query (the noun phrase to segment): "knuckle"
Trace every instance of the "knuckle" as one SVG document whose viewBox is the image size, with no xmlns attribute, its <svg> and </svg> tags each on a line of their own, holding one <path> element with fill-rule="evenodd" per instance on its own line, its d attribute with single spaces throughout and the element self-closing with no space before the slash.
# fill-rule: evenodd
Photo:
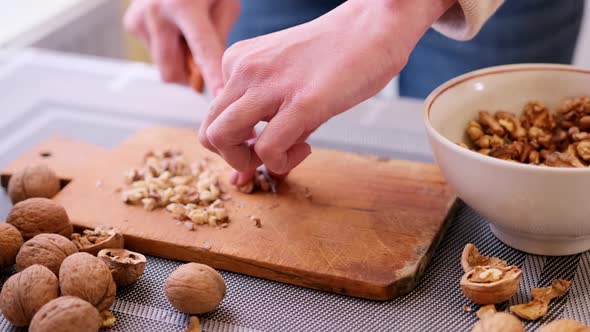
<svg viewBox="0 0 590 332">
<path fill-rule="evenodd" d="M 223 134 L 222 131 L 215 127 L 214 126 L 210 126 L 206 131 L 206 137 L 208 142 L 213 146 L 219 149 L 223 148 L 225 143 L 225 139 Z"/>
</svg>

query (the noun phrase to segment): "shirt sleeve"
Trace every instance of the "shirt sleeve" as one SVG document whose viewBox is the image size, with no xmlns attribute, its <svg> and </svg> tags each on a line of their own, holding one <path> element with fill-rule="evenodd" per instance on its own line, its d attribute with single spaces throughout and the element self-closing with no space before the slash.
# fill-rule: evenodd
<svg viewBox="0 0 590 332">
<path fill-rule="evenodd" d="M 505 0 L 458 0 L 433 26 L 433 28 L 448 37 L 457 40 L 468 40 L 473 38 L 480 30 L 485 23 L 495 12 L 502 4 Z"/>
</svg>

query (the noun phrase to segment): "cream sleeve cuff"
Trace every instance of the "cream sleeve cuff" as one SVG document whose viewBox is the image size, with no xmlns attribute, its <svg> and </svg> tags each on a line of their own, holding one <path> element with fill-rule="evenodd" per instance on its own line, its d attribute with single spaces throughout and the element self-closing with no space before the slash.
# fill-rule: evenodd
<svg viewBox="0 0 590 332">
<path fill-rule="evenodd" d="M 448 37 L 457 40 L 468 40 L 474 37 L 480 30 L 487 20 L 491 17 L 505 0 L 458 0 L 433 26 L 433 28 Z"/>
</svg>

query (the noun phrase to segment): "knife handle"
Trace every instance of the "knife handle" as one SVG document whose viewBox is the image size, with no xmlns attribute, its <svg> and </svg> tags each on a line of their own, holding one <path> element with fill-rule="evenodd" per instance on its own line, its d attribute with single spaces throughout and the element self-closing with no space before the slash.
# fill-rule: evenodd
<svg viewBox="0 0 590 332">
<path fill-rule="evenodd" d="M 197 92 L 202 93 L 204 89 L 204 81 L 199 68 L 194 61 L 191 51 L 183 37 L 182 41 L 185 51 L 185 63 L 186 71 L 188 75 L 188 82 L 191 87 Z"/>
</svg>

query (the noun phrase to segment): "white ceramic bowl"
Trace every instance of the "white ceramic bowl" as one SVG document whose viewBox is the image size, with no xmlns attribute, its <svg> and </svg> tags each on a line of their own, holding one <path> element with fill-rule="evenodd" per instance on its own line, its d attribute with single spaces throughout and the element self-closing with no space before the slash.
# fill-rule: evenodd
<svg viewBox="0 0 590 332">
<path fill-rule="evenodd" d="M 468 121 L 476 118 L 479 110 L 497 111 L 502 110 L 520 114 L 524 103 L 533 100 L 543 101 L 552 111 L 565 99 L 577 96 L 590 95 L 590 71 L 564 65 L 538 64 L 523 64 L 493 67 L 465 74 L 443 84 L 430 94 L 424 104 L 424 118 L 436 162 L 451 187 L 463 201 L 489 220 L 492 233 L 507 245 L 529 253 L 545 255 L 568 255 L 590 250 L 590 169 L 542 167 L 505 161 L 482 155 L 458 146 L 456 142 L 467 142 L 465 131 Z"/>
</svg>

